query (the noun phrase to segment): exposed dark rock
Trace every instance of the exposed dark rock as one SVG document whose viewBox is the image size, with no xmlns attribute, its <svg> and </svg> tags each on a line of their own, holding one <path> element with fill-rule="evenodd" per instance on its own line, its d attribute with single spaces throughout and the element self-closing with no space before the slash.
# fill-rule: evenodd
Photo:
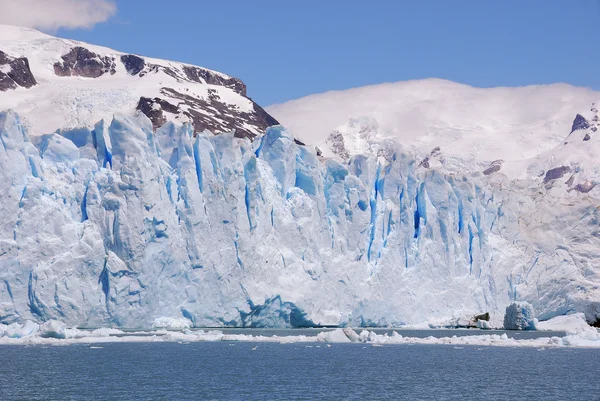
<svg viewBox="0 0 600 401">
<path fill-rule="evenodd" d="M 583 141 L 588 141 L 592 138 L 591 137 L 590 135 L 586 133 L 586 134 L 583 139 Z"/>
<path fill-rule="evenodd" d="M 484 175 L 490 175 L 501 170 L 504 161 L 499 159 L 492 162 L 483 172 Z"/>
<path fill-rule="evenodd" d="M 345 147 L 345 143 L 343 134 L 337 130 L 333 130 L 329 135 L 326 141 L 329 146 L 330 150 L 341 158 L 345 160 L 349 159 L 349 152 Z"/>
<path fill-rule="evenodd" d="M 570 172 L 571 170 L 569 166 L 561 166 L 549 170 L 546 172 L 543 183 L 547 183 L 551 181 L 562 177 L 566 174 Z"/>
<path fill-rule="evenodd" d="M 183 65 L 183 70 L 188 80 L 195 82 L 227 87 L 244 96 L 246 96 L 246 85 L 241 80 L 232 77 L 228 78 L 225 78 L 219 74 L 210 71 L 199 67 Z"/>
<path fill-rule="evenodd" d="M 305 143 L 304 143 L 301 141 L 295 138 L 294 137 L 294 142 L 296 145 L 305 146 L 306 146 Z"/>
<path fill-rule="evenodd" d="M 54 64 L 54 70 L 55 74 L 62 77 L 69 76 L 78 76 L 90 78 L 97 78 L 107 73 L 114 74 L 116 71 L 116 65 L 113 57 L 99 55 L 80 46 L 76 46 L 70 50 L 70 52 L 62 56 L 62 62 L 58 62 Z"/>
<path fill-rule="evenodd" d="M 485 313 L 473 316 L 473 320 L 476 322 L 479 320 L 489 321 L 490 320 L 490 316 L 489 312 L 485 312 Z"/>
<path fill-rule="evenodd" d="M 28 60 L 27 58 L 14 58 L 1 51 L 0 52 L 0 78 L 0 91 L 5 91 L 19 87 L 29 88 L 37 84 L 37 83 L 31 71 Z"/>
<path fill-rule="evenodd" d="M 209 99 L 198 98 L 178 92 L 171 88 L 162 88 L 161 93 L 169 98 L 177 99 L 177 105 L 173 104 L 166 100 L 157 97 L 151 98 L 141 97 L 136 108 L 150 118 L 155 129 L 163 125 L 167 120 L 165 112 L 180 116 L 191 121 L 195 132 L 200 132 L 206 129 L 216 134 L 235 130 L 235 136 L 242 138 L 246 137 L 252 139 L 256 136 L 256 133 L 248 129 L 248 125 L 255 127 L 258 132 L 265 131 L 269 126 L 280 124 L 257 104 L 253 103 L 254 112 L 241 112 L 237 106 L 224 103 L 218 95 L 217 91 L 209 91 Z"/>
<path fill-rule="evenodd" d="M 162 110 L 172 113 L 176 113 L 179 111 L 178 107 L 162 99 L 156 97 L 152 99 L 144 97 L 141 97 L 136 108 L 148 117 L 152 122 L 154 130 L 155 129 L 159 128 L 167 122 L 167 120 Z"/>
<path fill-rule="evenodd" d="M 573 122 L 572 127 L 571 133 L 577 130 L 586 129 L 588 129 L 590 126 L 589 122 L 581 115 L 577 114 Z"/>
<path fill-rule="evenodd" d="M 484 313 L 473 316 L 465 327 L 472 328 L 478 328 L 488 329 L 490 328 L 489 324 L 485 324 L 477 323 L 481 321 L 485 322 L 489 322 L 490 318 L 490 315 L 488 311 Z"/>
<path fill-rule="evenodd" d="M 143 71 L 146 66 L 145 60 L 139 56 L 133 55 L 122 55 L 120 59 L 125 67 L 128 74 L 132 75 L 136 75 Z"/>
<path fill-rule="evenodd" d="M 581 193 L 586 193 L 590 192 L 595 186 L 595 183 L 594 183 L 588 181 L 581 183 L 577 184 L 574 188 L 575 190 Z"/>
<path fill-rule="evenodd" d="M 440 146 L 436 146 L 430 153 L 430 154 L 423 159 L 419 165 L 419 167 L 430 168 L 430 162 L 429 164 L 430 159 L 439 155 L 441 150 Z"/>
<path fill-rule="evenodd" d="M 584 308 L 584 312 L 586 320 L 591 326 L 600 328 L 600 302 L 596 301 L 592 301 Z"/>
<path fill-rule="evenodd" d="M 572 175 L 571 176 L 568 180 L 567 180 L 565 184 L 570 187 L 573 183 L 574 181 L 574 177 L 576 176 Z"/>
<path fill-rule="evenodd" d="M 322 156 L 322 152 L 319 148 L 315 146 L 316 155 L 318 156 Z"/>
<path fill-rule="evenodd" d="M 256 120 L 259 124 L 259 126 L 266 128 L 270 126 L 277 125 L 281 124 L 277 120 L 265 111 L 261 106 L 254 102 L 253 103 L 253 107 L 256 114 Z"/>
</svg>

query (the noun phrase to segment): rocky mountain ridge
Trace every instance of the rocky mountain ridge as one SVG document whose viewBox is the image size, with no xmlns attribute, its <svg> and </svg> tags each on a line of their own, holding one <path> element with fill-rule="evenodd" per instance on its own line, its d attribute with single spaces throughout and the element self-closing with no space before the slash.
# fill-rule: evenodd
<svg viewBox="0 0 600 401">
<path fill-rule="evenodd" d="M 111 118 L 113 113 L 140 111 L 151 119 L 155 129 L 170 121 L 192 124 L 196 132 L 208 130 L 216 134 L 235 130 L 237 137 L 253 138 L 270 126 L 279 123 L 246 95 L 246 84 L 239 79 L 201 67 L 125 53 L 80 42 L 56 38 L 31 29 L 0 25 L 0 109 L 12 109 L 18 112 L 32 135 L 45 134 L 60 129 L 94 125 L 100 118 Z"/>
</svg>

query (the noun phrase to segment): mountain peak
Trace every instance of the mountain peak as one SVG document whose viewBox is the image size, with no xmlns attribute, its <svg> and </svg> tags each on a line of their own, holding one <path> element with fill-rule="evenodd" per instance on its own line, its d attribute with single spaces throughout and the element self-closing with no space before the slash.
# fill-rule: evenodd
<svg viewBox="0 0 600 401">
<path fill-rule="evenodd" d="M 33 135 L 53 132 L 60 128 L 90 127 L 98 120 L 111 118 L 115 112 L 141 112 L 151 119 L 155 129 L 168 121 L 193 124 L 195 131 L 208 130 L 216 134 L 235 130 L 236 136 L 252 138 L 278 122 L 246 95 L 246 86 L 240 79 L 199 66 L 125 53 L 111 49 L 82 42 L 57 38 L 32 29 L 0 24 L 0 109 L 13 109 L 18 112 Z"/>
</svg>

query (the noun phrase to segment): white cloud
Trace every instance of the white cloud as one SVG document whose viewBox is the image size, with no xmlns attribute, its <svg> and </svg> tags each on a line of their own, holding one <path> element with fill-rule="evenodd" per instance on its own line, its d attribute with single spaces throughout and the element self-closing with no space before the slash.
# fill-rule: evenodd
<svg viewBox="0 0 600 401">
<path fill-rule="evenodd" d="M 52 31 L 62 28 L 72 29 L 77 28 L 91 28 L 96 24 L 107 20 L 116 13 L 117 9 L 114 0 L 0 0 L 0 24 L 7 24 L 40 29 L 48 31 Z"/>
</svg>

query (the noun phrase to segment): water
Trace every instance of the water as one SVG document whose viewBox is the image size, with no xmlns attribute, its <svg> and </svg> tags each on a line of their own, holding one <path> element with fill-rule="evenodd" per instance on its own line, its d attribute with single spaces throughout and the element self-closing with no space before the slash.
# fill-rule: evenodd
<svg viewBox="0 0 600 401">
<path fill-rule="evenodd" d="M 187 344 L 169 343 L 107 343 L 90 349 L 90 345 L 50 346 L 0 346 L 0 397 L 1 401 L 24 400 L 307 400 L 321 399 L 342 400 L 427 400 L 431 399 L 444 400 L 480 399 L 493 400 L 600 400 L 600 349 L 551 349 L 431 345 L 390 345 L 381 347 L 359 344 L 296 344 L 204 342 Z"/>
</svg>

